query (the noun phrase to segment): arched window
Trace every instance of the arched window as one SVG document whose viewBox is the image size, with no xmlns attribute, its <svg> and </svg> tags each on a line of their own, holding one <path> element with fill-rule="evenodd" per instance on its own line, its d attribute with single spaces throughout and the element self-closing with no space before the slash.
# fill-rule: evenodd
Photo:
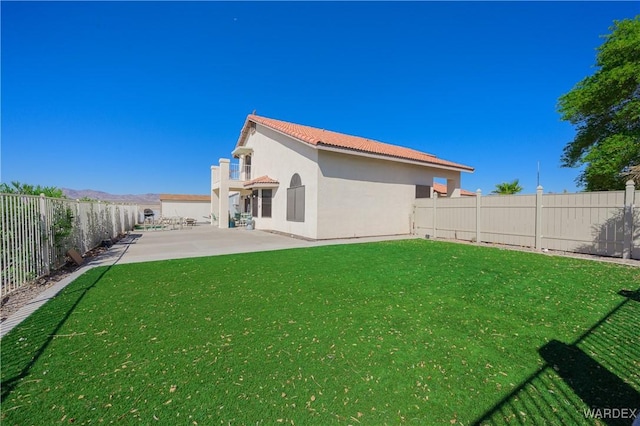
<svg viewBox="0 0 640 426">
<path fill-rule="evenodd" d="M 295 173 L 292 177 L 290 183 L 290 188 L 294 188 L 297 187 L 302 186 L 301 178 L 300 178 L 299 174 Z"/>
<path fill-rule="evenodd" d="M 287 221 L 304 222 L 305 208 L 305 186 L 303 186 L 299 174 L 295 173 L 292 177 L 290 182 L 290 186 L 287 190 Z"/>
</svg>

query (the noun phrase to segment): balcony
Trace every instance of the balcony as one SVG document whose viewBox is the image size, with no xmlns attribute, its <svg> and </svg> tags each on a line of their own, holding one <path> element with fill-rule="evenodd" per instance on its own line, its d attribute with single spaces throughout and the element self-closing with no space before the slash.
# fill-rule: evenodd
<svg viewBox="0 0 640 426">
<path fill-rule="evenodd" d="M 248 191 L 244 185 L 252 179 L 251 164 L 236 163 L 232 163 L 227 159 L 220 159 L 220 166 L 212 166 L 211 171 L 211 188 L 215 193 L 219 192 L 221 188 L 226 188 L 227 192 L 228 190 L 241 192 Z"/>
<path fill-rule="evenodd" d="M 251 165 L 246 164 L 241 167 L 238 163 L 234 164 L 229 164 L 229 179 L 235 181 L 246 181 L 251 180 Z"/>
</svg>

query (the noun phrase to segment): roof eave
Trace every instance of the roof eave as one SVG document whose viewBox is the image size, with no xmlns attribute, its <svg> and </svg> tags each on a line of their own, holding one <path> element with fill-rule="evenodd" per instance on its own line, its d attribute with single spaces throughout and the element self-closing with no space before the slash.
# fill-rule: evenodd
<svg viewBox="0 0 640 426">
<path fill-rule="evenodd" d="M 341 148 L 320 143 L 314 147 L 320 150 L 342 153 L 343 154 L 352 155 L 388 161 L 392 161 L 421 166 L 426 166 L 439 169 L 473 173 L 475 169 L 467 166 L 459 167 L 450 165 L 446 165 L 424 161 L 414 160 L 400 157 L 378 154 L 346 148 Z"/>
<path fill-rule="evenodd" d="M 234 158 L 236 158 L 241 155 L 251 154 L 254 151 L 250 148 L 248 148 L 244 146 L 237 146 L 231 153 Z"/>
<path fill-rule="evenodd" d="M 266 189 L 271 188 L 277 188 L 279 187 L 279 183 L 269 182 L 261 182 L 259 183 L 251 183 L 247 185 L 244 186 L 245 189 L 255 189 L 262 188 Z"/>
<path fill-rule="evenodd" d="M 254 123 L 255 124 L 256 122 L 247 117 L 244 124 L 242 129 L 241 130 L 239 137 L 236 143 L 236 147 L 234 150 L 234 152 L 240 147 L 244 145 L 246 142 L 247 135 L 249 134 L 250 126 L 251 128 L 250 123 Z"/>
</svg>

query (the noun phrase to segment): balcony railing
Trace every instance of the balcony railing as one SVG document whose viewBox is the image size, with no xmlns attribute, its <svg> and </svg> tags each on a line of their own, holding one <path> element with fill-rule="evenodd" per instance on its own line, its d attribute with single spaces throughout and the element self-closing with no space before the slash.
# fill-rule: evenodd
<svg viewBox="0 0 640 426">
<path fill-rule="evenodd" d="M 229 180 L 240 180 L 245 181 L 251 179 L 251 165 L 245 165 L 241 168 L 239 164 L 229 164 Z"/>
</svg>

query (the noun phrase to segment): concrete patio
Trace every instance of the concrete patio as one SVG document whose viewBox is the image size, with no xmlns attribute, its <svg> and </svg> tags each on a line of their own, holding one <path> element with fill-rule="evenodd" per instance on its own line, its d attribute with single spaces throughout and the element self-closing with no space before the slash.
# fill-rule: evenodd
<svg viewBox="0 0 640 426">
<path fill-rule="evenodd" d="M 316 241 L 309 241 L 269 232 L 239 228 L 221 229 L 217 227 L 208 225 L 199 225 L 176 230 L 159 230 L 133 231 L 128 237 L 112 247 L 99 258 L 89 264 L 93 266 L 117 263 L 119 264 L 161 260 L 263 251 L 341 244 L 369 242 L 386 240 L 414 238 L 410 235 L 373 237 Z"/>
</svg>

